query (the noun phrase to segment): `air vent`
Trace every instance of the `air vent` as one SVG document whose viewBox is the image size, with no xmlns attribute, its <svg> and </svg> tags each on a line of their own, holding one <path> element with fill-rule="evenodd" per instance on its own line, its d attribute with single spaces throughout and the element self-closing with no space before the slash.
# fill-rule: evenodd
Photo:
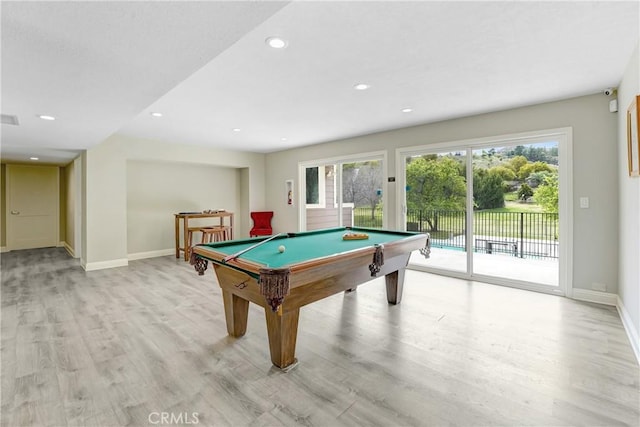
<svg viewBox="0 0 640 427">
<path fill-rule="evenodd" d="M 17 116 L 2 114 L 1 115 L 1 123 L 4 124 L 19 126 L 19 121 Z"/>
</svg>

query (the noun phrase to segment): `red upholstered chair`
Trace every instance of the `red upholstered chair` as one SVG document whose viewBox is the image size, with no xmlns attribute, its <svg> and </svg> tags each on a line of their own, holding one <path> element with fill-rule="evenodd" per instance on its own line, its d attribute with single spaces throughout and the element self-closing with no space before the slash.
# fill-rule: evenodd
<svg viewBox="0 0 640 427">
<path fill-rule="evenodd" d="M 250 231 L 250 237 L 269 235 L 273 233 L 271 225 L 271 220 L 273 216 L 273 211 L 265 211 L 261 212 L 251 212 L 250 214 L 254 224 L 253 228 Z"/>
</svg>

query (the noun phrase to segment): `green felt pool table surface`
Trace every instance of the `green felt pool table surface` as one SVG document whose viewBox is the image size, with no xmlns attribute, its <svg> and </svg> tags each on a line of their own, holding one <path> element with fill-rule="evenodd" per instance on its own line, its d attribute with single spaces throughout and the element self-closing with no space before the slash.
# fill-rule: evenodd
<svg viewBox="0 0 640 427">
<path fill-rule="evenodd" d="M 265 267 L 278 268 L 314 259 L 336 255 L 365 247 L 384 244 L 407 237 L 414 236 L 416 233 L 379 230 L 351 227 L 340 227 L 332 229 L 285 234 L 279 236 L 239 256 L 243 260 L 261 264 Z M 269 239 L 266 237 L 205 244 L 200 246 L 208 247 L 224 254 L 231 255 L 246 249 L 257 243 Z M 365 233 L 370 237 L 362 240 L 343 240 L 343 235 L 348 232 L 359 233 Z M 282 245 L 286 248 L 282 254 L 277 250 Z"/>
</svg>

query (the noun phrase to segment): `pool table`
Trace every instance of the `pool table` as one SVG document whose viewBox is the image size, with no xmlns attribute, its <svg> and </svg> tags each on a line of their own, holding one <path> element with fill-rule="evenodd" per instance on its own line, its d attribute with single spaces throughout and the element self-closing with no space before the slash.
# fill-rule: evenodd
<svg viewBox="0 0 640 427">
<path fill-rule="evenodd" d="M 208 260 L 212 262 L 222 293 L 228 334 L 234 337 L 241 337 L 246 333 L 249 301 L 265 308 L 266 322 L 272 363 L 279 368 L 285 369 L 294 363 L 298 321 L 300 307 L 342 291 L 354 290 L 358 285 L 383 275 L 386 279 L 387 300 L 392 305 L 401 301 L 405 269 L 412 251 L 419 250 L 427 257 L 429 250 L 428 234 L 347 227 L 340 227 L 306 232 L 280 234 L 275 236 L 211 243 L 194 246 L 190 261 L 201 276 L 207 268 Z M 366 235 L 365 239 L 343 240 L 345 234 L 355 238 L 354 234 Z"/>
</svg>

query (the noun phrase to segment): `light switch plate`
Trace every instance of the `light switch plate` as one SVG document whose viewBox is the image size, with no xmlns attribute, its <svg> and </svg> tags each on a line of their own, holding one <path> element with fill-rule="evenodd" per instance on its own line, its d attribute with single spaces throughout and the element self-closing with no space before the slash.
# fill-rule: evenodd
<svg viewBox="0 0 640 427">
<path fill-rule="evenodd" d="M 589 198 L 587 197 L 580 197 L 580 208 L 587 209 L 585 208 L 589 208 Z"/>
</svg>

